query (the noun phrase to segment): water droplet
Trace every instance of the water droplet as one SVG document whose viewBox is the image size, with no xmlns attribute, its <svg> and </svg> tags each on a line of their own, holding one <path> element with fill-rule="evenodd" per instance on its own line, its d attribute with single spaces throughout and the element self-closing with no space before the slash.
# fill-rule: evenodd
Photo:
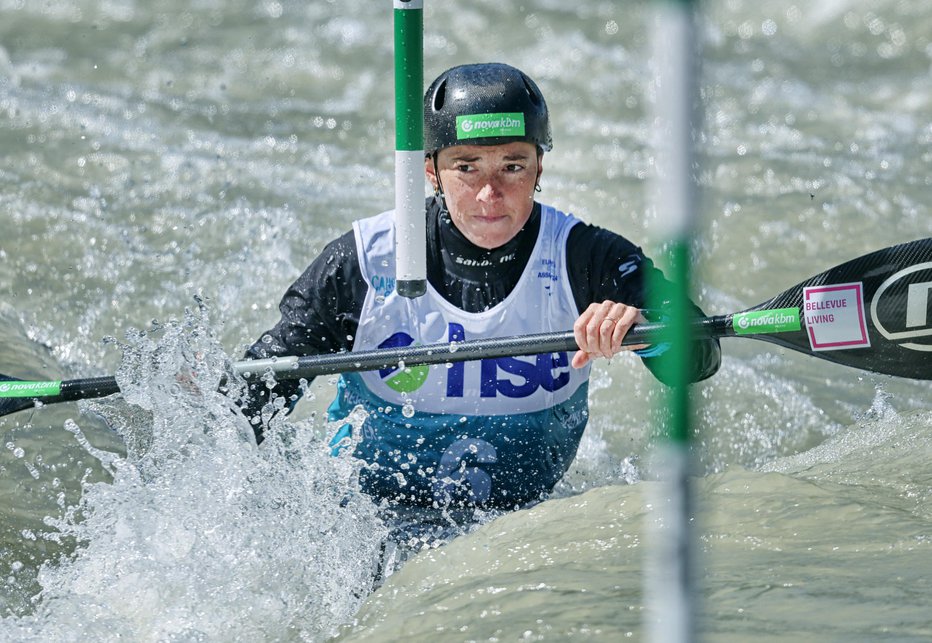
<svg viewBox="0 0 932 643">
<path fill-rule="evenodd" d="M 402 413 L 404 417 L 409 418 L 413 417 L 415 413 L 414 406 L 410 402 L 406 402 L 402 408 Z"/>
</svg>

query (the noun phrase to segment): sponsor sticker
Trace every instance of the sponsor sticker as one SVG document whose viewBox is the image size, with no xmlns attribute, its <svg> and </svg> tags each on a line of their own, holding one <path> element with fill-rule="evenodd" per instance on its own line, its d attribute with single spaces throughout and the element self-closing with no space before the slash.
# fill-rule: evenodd
<svg viewBox="0 0 932 643">
<path fill-rule="evenodd" d="M 734 332 L 739 335 L 764 334 L 797 331 L 801 329 L 799 308 L 787 308 L 755 311 L 735 314 L 732 319 Z"/>
<path fill-rule="evenodd" d="M 456 131 L 458 140 L 492 137 L 513 136 L 525 136 L 525 126 L 524 113 L 498 113 L 463 115 L 456 118 Z"/>
<path fill-rule="evenodd" d="M 60 395 L 61 381 L 26 381 L 14 380 L 12 381 L 0 381 L 0 398 L 46 397 Z"/>
<path fill-rule="evenodd" d="M 821 286 L 805 287 L 803 293 L 804 318 L 812 351 L 838 350 L 866 347 L 870 346 L 863 300 L 863 286 L 861 282 Z"/>
<path fill-rule="evenodd" d="M 380 376 L 387 386 L 398 393 L 411 393 L 420 388 L 426 380 L 429 372 L 429 366 L 425 365 L 406 367 L 402 361 L 397 366 L 381 369 L 379 371 Z M 379 344 L 377 348 L 400 348 L 415 344 L 414 338 L 400 330 Z"/>
</svg>

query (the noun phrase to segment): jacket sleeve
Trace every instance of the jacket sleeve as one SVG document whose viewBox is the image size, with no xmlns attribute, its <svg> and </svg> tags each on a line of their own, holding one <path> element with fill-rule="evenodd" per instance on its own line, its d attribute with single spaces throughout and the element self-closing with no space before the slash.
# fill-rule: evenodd
<svg viewBox="0 0 932 643">
<path fill-rule="evenodd" d="M 644 308 L 653 297 L 649 297 L 647 287 L 658 287 L 665 290 L 671 285 L 639 248 L 623 237 L 603 228 L 582 223 L 571 229 L 567 243 L 567 260 L 571 284 L 578 310 L 582 312 L 592 303 L 608 300 Z M 693 349 L 694 358 L 689 382 L 697 382 L 712 376 L 719 368 L 721 360 L 720 346 L 717 339 L 696 340 Z M 667 353 L 647 350 L 641 353 L 642 361 L 655 377 L 663 381 L 664 364 L 671 356 Z M 648 319 L 653 315 L 663 316 L 662 309 L 644 312 Z M 705 315 L 696 305 L 690 302 L 694 315 L 701 316 Z M 670 301 L 662 291 L 659 296 L 662 301 Z"/>
<path fill-rule="evenodd" d="M 360 271 L 353 232 L 348 232 L 326 246 L 322 252 L 286 291 L 279 305 L 281 316 L 277 324 L 262 335 L 246 352 L 246 359 L 262 359 L 277 356 L 303 356 L 351 350 L 367 288 Z M 243 412 L 253 425 L 258 442 L 262 441 L 262 433 L 270 418 L 279 407 L 275 404 L 276 398 L 283 398 L 285 411 L 290 412 L 303 393 L 300 382 L 293 380 L 277 381 L 271 389 L 262 381 L 251 382 L 242 404 Z"/>
</svg>

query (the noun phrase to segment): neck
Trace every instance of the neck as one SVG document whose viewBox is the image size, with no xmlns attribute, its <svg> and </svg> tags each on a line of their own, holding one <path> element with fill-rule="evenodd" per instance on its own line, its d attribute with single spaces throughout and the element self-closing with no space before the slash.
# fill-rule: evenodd
<svg viewBox="0 0 932 643">
<path fill-rule="evenodd" d="M 507 268 L 516 263 L 528 253 L 521 251 L 534 245 L 539 228 L 539 219 L 540 205 L 535 203 L 530 217 L 527 223 L 512 239 L 497 248 L 487 249 L 476 245 L 466 238 L 453 222 L 448 212 L 440 207 L 439 200 L 434 200 L 434 207 L 438 208 L 438 220 L 441 246 L 448 269 L 457 273 L 464 272 L 463 276 L 474 280 L 482 277 L 480 273 Z"/>
<path fill-rule="evenodd" d="M 505 299 L 519 281 L 536 243 L 540 227 L 540 205 L 535 203 L 530 219 L 524 227 L 512 240 L 500 247 L 490 250 L 477 246 L 469 241 L 455 226 L 448 214 L 442 208 L 439 199 L 435 198 L 428 203 L 428 279 L 435 289 L 449 302 L 465 311 L 474 313 L 489 309 Z"/>
</svg>

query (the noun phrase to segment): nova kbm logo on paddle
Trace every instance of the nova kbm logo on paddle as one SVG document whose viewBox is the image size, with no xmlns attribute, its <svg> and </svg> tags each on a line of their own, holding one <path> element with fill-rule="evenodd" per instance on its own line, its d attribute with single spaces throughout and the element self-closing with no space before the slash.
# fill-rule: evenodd
<svg viewBox="0 0 932 643">
<path fill-rule="evenodd" d="M 801 330 L 799 308 L 784 308 L 738 313 L 733 316 L 733 328 L 738 335 L 775 333 Z"/>
<path fill-rule="evenodd" d="M 390 388 L 399 393 L 410 393 L 420 388 L 426 380 L 429 372 L 429 366 L 425 365 L 400 368 L 396 366 L 379 370 L 380 376 Z M 377 346 L 381 348 L 399 348 L 412 345 L 415 339 L 405 332 L 396 332 Z"/>
<path fill-rule="evenodd" d="M 61 383 L 57 381 L 31 381 L 9 380 L 7 381 L 0 381 L 0 397 L 10 398 L 17 397 L 39 397 L 59 395 L 61 388 Z"/>
</svg>

